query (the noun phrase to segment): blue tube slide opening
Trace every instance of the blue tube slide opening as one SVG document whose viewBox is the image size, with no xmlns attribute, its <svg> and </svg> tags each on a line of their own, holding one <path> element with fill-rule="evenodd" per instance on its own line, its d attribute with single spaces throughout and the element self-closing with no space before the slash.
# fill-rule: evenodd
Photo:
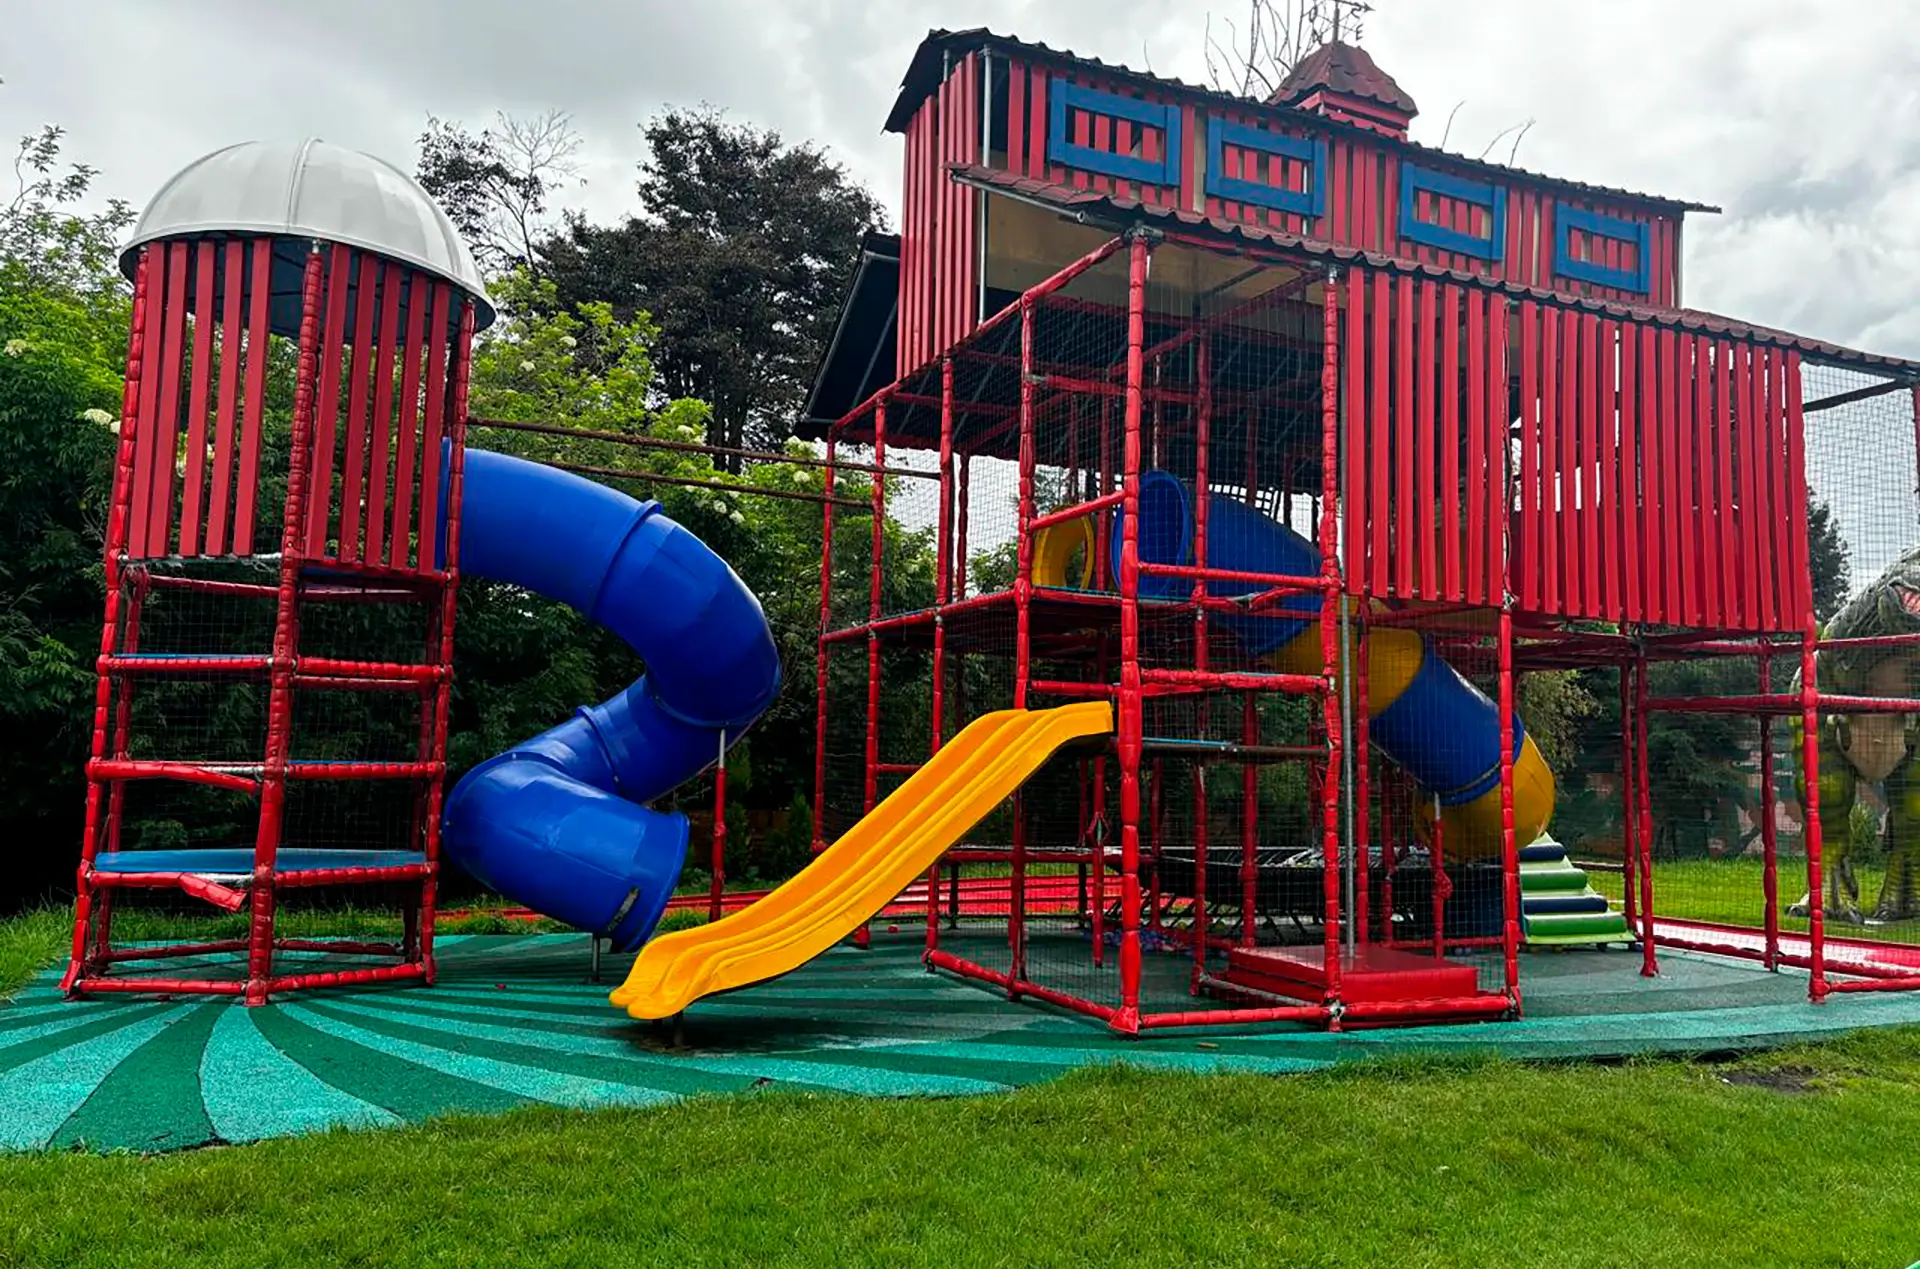
<svg viewBox="0 0 1920 1269">
<path fill-rule="evenodd" d="M 1463 805 L 1486 793 L 1500 781 L 1498 706 L 1436 653 L 1423 636 L 1419 667 L 1403 691 L 1370 719 L 1370 740 L 1445 805 Z M 1321 552 L 1303 536 L 1234 497 L 1210 493 L 1207 508 L 1207 567 L 1288 576 L 1317 576 L 1321 566 Z M 1155 469 L 1140 476 L 1138 550 L 1139 561 L 1184 566 L 1194 563 L 1195 518 L 1192 487 L 1173 473 Z M 1308 630 L 1323 601 L 1317 593 L 1287 596 L 1260 614 L 1216 614 L 1209 620 L 1231 631 L 1249 655 L 1268 655 Z M 1138 590 L 1144 599 L 1179 599 L 1192 593 L 1191 579 L 1142 573 Z M 1214 579 L 1206 587 L 1216 597 L 1251 595 L 1266 590 L 1264 583 Z M 1116 511 L 1111 522 L 1111 559 L 1120 559 L 1125 513 Z M 1515 717 L 1512 752 L 1517 760 L 1525 741 L 1525 730 Z"/>
<path fill-rule="evenodd" d="M 687 818 L 643 805 L 705 770 L 772 704 L 781 684 L 779 656 L 759 601 L 724 560 L 658 506 L 541 464 L 471 448 L 465 452 L 459 563 L 463 575 L 507 583 L 568 605 L 627 642 L 644 661 L 646 673 L 623 692 L 481 764 L 460 780 L 446 802 L 442 839 L 446 854 L 491 888 L 548 916 L 610 938 L 618 951 L 639 947 L 657 924 L 687 858 Z"/>
</svg>

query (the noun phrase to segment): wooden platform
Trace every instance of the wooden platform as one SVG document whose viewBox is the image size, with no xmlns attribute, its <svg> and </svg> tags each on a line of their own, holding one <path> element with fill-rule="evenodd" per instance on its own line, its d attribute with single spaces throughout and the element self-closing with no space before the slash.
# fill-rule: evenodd
<svg viewBox="0 0 1920 1269">
<path fill-rule="evenodd" d="M 1470 997 L 1478 991 L 1478 974 L 1473 966 L 1435 958 L 1429 955 L 1368 944 L 1340 955 L 1340 996 L 1349 1003 Z M 1254 990 L 1314 1002 L 1325 996 L 1328 978 L 1323 946 L 1277 948 L 1238 948 L 1230 950 L 1226 981 Z"/>
</svg>

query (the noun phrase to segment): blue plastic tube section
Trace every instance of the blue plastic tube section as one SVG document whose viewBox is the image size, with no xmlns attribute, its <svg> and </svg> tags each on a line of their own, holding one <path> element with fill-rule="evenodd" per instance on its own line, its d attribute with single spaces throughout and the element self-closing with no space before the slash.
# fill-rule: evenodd
<svg viewBox="0 0 1920 1269">
<path fill-rule="evenodd" d="M 1403 691 L 1369 720 L 1369 739 L 1445 805 L 1465 805 L 1499 782 L 1499 718 L 1497 705 L 1435 653 L 1423 637 L 1420 667 Z M 1209 494 L 1206 561 L 1209 568 L 1305 577 L 1318 576 L 1322 558 L 1313 543 L 1232 496 Z M 1149 471 L 1141 477 L 1138 557 L 1142 562 L 1186 566 L 1193 562 L 1194 521 L 1192 488 L 1166 471 Z M 1268 655 L 1309 630 L 1322 602 L 1317 594 L 1289 596 L 1270 610 L 1287 616 L 1213 614 L 1209 621 L 1232 631 L 1250 656 Z M 1191 579 L 1142 574 L 1139 592 L 1144 599 L 1180 599 L 1192 593 Z M 1228 597 L 1259 593 L 1267 587 L 1257 582 L 1214 580 L 1207 583 L 1209 594 Z M 1114 514 L 1110 558 L 1119 559 L 1124 516 Z M 1513 743 L 1517 760 L 1526 736 L 1516 716 Z"/>
<path fill-rule="evenodd" d="M 646 674 L 620 694 L 477 766 L 456 785 L 442 819 L 444 852 L 490 888 L 557 920 L 610 937 L 620 951 L 639 947 L 657 924 L 686 859 L 689 829 L 686 817 L 643 806 L 704 770 L 766 710 L 779 691 L 781 662 L 759 601 L 723 560 L 658 506 L 540 464 L 470 448 L 465 454 L 460 553 L 462 574 L 507 583 L 566 604 L 626 641 L 645 662 Z"/>
</svg>

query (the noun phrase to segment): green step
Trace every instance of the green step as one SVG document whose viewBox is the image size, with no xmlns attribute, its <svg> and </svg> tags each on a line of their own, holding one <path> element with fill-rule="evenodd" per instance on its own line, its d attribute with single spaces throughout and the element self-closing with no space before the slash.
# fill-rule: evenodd
<svg viewBox="0 0 1920 1269">
<path fill-rule="evenodd" d="M 1632 937 L 1623 916 L 1610 912 L 1603 914 L 1560 914 L 1523 917 L 1523 927 L 1528 941 L 1547 936 L 1566 938 L 1578 936 L 1591 941 L 1627 941 Z"/>
<path fill-rule="evenodd" d="M 1569 866 L 1555 867 L 1547 866 L 1532 870 L 1527 866 L 1523 866 L 1520 876 L 1522 894 L 1533 893 L 1550 893 L 1581 892 L 1589 888 L 1587 877 L 1583 870 Z"/>
<path fill-rule="evenodd" d="M 1525 942 L 1531 945 L 1590 945 L 1633 941 L 1633 936 L 1623 916 L 1615 911 L 1580 913 L 1525 912 L 1525 898 L 1601 897 L 1589 884 L 1585 871 L 1573 865 L 1562 850 L 1558 857 L 1522 862 L 1519 872 L 1522 896 L 1522 928 Z M 1556 844 L 1544 835 L 1532 847 Z"/>
</svg>

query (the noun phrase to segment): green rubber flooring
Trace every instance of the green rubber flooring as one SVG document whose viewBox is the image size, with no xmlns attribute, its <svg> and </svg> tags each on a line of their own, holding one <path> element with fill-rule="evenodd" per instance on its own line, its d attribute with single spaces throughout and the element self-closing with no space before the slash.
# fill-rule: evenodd
<svg viewBox="0 0 1920 1269">
<path fill-rule="evenodd" d="M 1296 1072 L 1366 1055 L 1439 1049 L 1554 1058 L 1761 1048 L 1868 1026 L 1920 1022 L 1920 993 L 1841 997 L 1817 1008 L 1805 1002 L 1803 978 L 1703 956 L 1666 953 L 1660 979 L 1641 980 L 1636 955 L 1585 950 L 1530 955 L 1522 964 L 1528 1018 L 1508 1023 L 1328 1034 L 1301 1030 L 1117 1038 L 1098 1024 L 1006 1000 L 920 968 L 920 937 L 877 935 L 871 951 L 840 947 L 780 981 L 695 1005 L 680 1031 L 634 1022 L 608 1006 L 604 993 L 624 972 L 625 958 L 609 959 L 603 984 L 588 983 L 585 938 L 558 934 L 443 939 L 440 983 L 430 988 L 316 992 L 252 1011 L 224 999 L 63 1001 L 51 972 L 0 1009 L 0 1149 L 174 1150 L 219 1142 L 242 1142 L 339 1126 L 378 1127 L 450 1112 L 492 1112 L 532 1103 L 580 1107 L 653 1104 L 691 1095 L 775 1087 L 872 1096 L 983 1094 L 1049 1079 L 1077 1067 L 1118 1061 L 1155 1069 Z"/>
</svg>

